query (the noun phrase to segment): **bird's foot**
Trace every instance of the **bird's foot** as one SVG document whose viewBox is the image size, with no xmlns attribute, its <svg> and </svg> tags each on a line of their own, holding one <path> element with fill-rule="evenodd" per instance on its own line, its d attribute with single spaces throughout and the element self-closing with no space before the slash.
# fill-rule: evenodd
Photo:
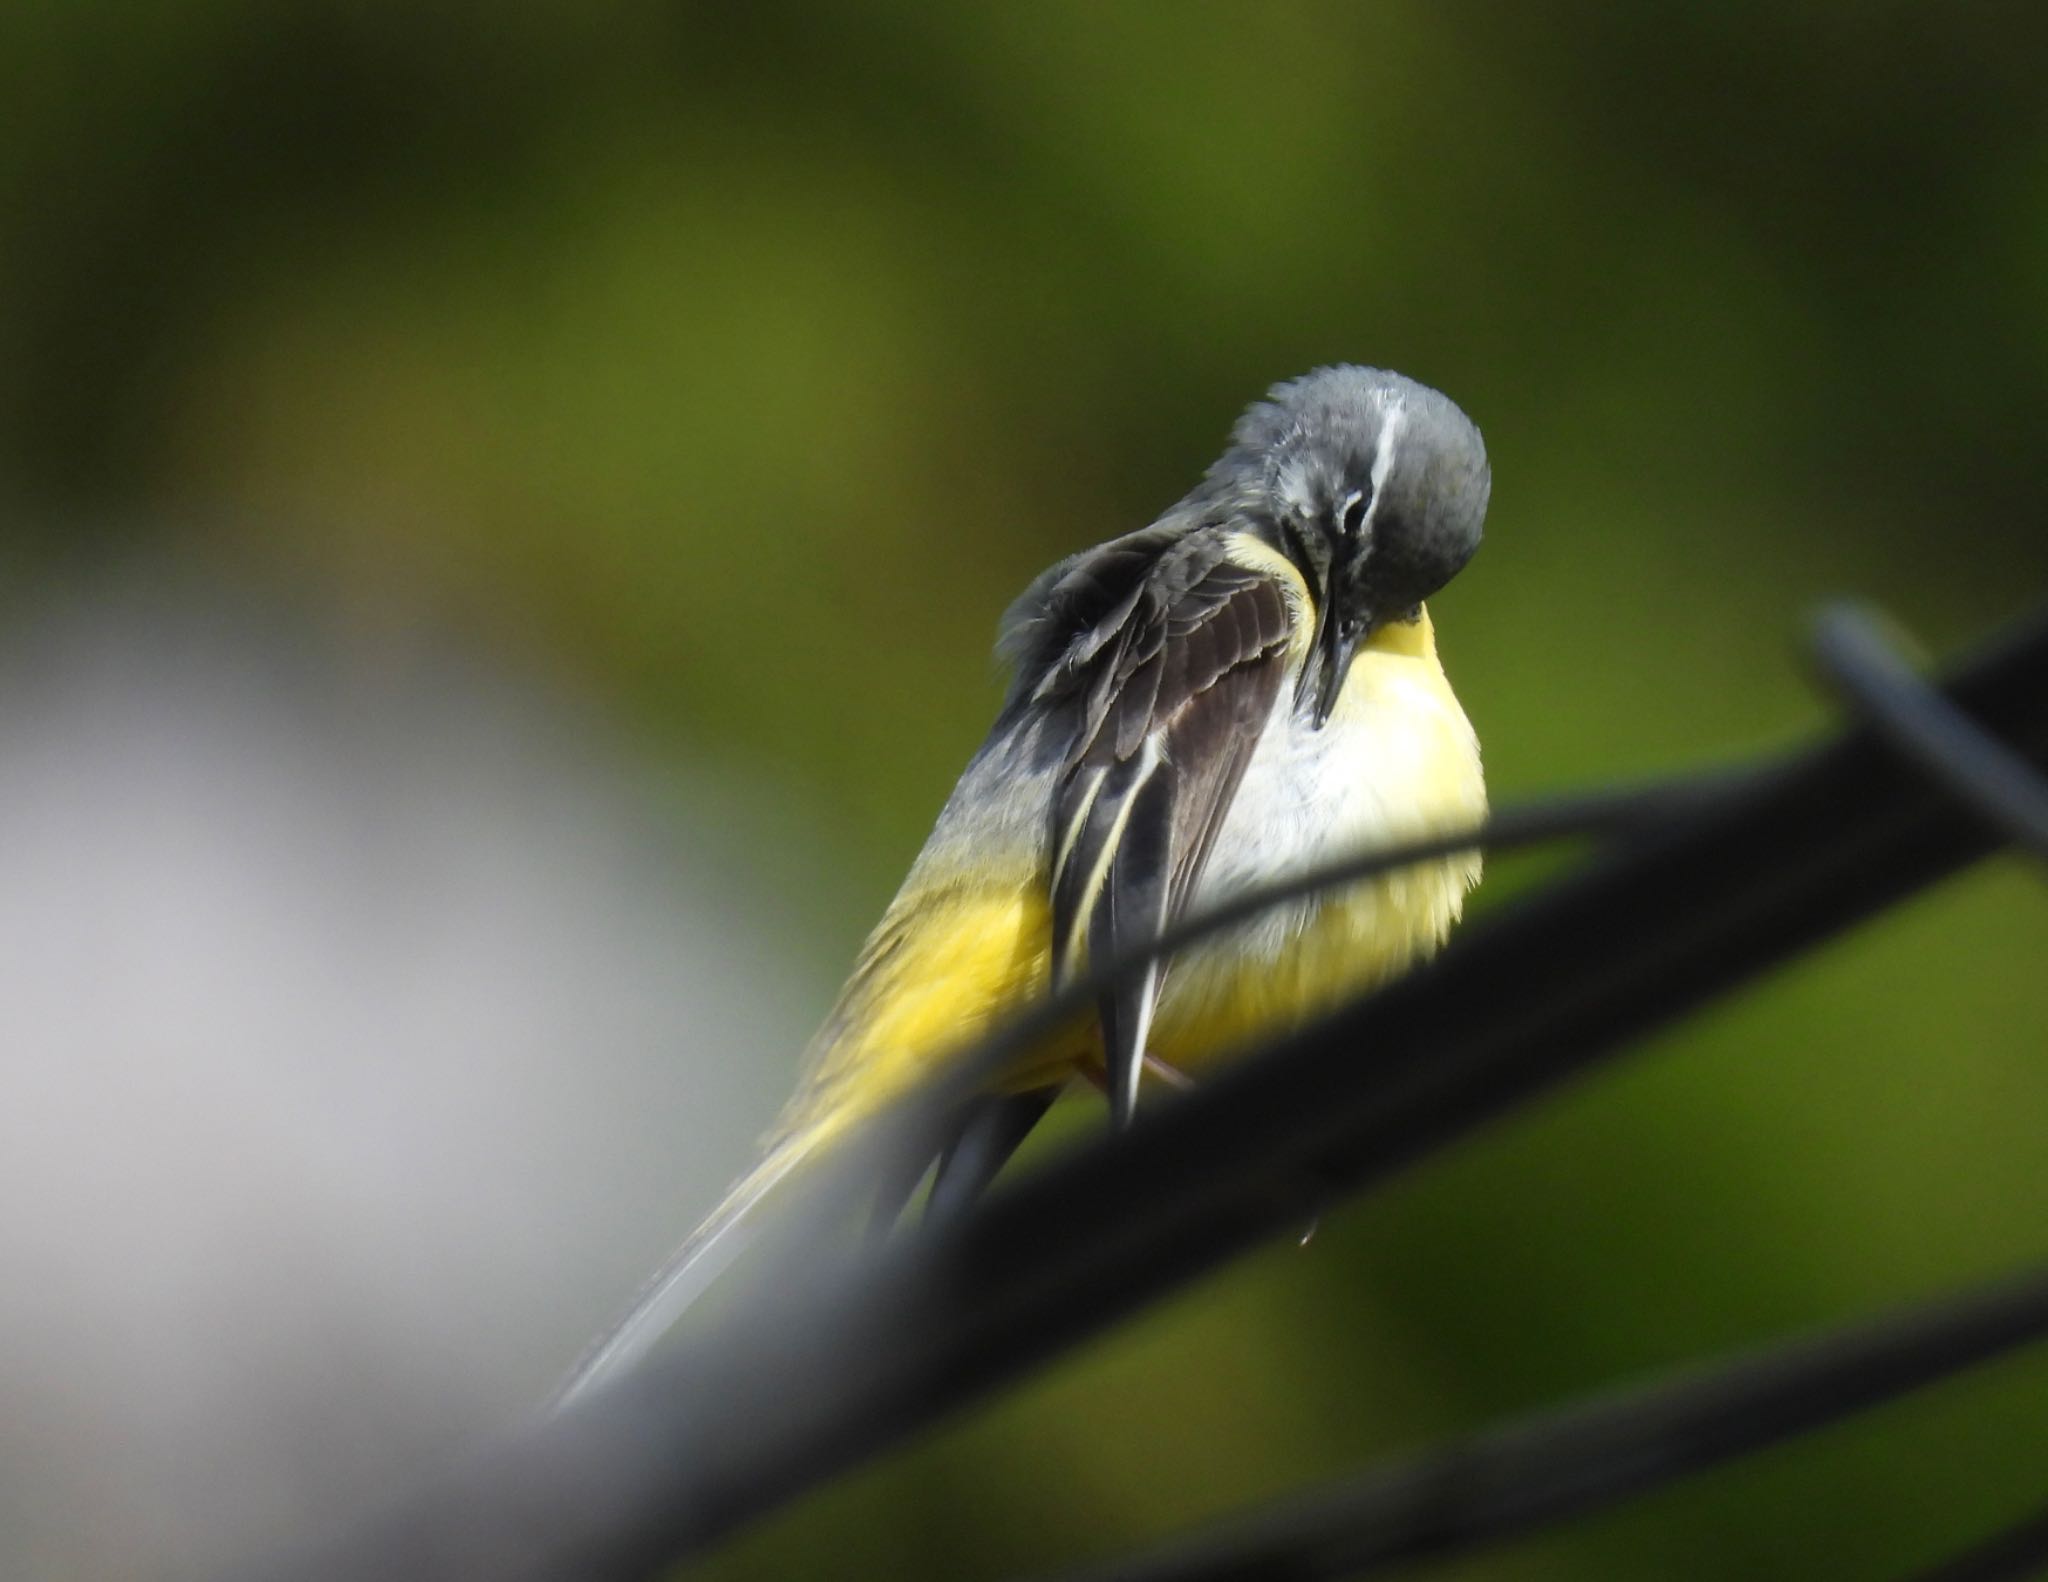
<svg viewBox="0 0 2048 1582">
<path fill-rule="evenodd" d="M 1197 1085 L 1196 1079 L 1172 1064 L 1147 1053 L 1142 1060 L 1144 1069 L 1176 1091 L 1190 1091 Z M 1089 1065 L 1082 1068 L 1082 1073 L 1088 1083 L 1101 1092 L 1107 1093 L 1109 1085 L 1106 1073 L 1099 1065 Z"/>
</svg>

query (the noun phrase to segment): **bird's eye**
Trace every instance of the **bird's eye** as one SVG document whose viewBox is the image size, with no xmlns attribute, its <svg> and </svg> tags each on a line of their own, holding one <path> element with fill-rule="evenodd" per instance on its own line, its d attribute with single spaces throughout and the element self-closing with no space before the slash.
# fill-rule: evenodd
<svg viewBox="0 0 2048 1582">
<path fill-rule="evenodd" d="M 1347 536 L 1357 537 L 1363 529 L 1370 503 L 1370 493 L 1365 491 L 1354 491 L 1345 500 L 1341 515 L 1342 526 Z"/>
</svg>

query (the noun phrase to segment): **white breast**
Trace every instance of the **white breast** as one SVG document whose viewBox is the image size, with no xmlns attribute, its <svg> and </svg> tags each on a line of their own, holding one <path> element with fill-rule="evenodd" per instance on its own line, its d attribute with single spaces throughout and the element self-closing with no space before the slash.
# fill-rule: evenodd
<svg viewBox="0 0 2048 1582">
<path fill-rule="evenodd" d="M 1252 887 L 1403 839 L 1470 825 L 1484 814 L 1485 799 L 1477 739 L 1431 651 L 1413 654 L 1367 649 L 1358 654 L 1330 722 L 1318 730 L 1295 708 L 1291 689 L 1283 690 L 1223 824 L 1194 901 L 1197 910 Z M 1269 956 L 1281 951 L 1318 908 L 1313 902 L 1278 910 L 1231 942 L 1236 951 Z M 1477 874 L 1476 863 L 1459 859 L 1458 892 Z"/>
</svg>

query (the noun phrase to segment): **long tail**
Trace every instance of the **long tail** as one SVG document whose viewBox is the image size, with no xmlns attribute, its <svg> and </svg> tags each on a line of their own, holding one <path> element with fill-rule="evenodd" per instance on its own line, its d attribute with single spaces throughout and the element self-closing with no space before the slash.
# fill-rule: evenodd
<svg viewBox="0 0 2048 1582">
<path fill-rule="evenodd" d="M 1009 882 L 946 885 L 932 893 L 907 886 L 867 942 L 837 1005 L 805 1058 L 806 1075 L 774 1128 L 768 1150 L 645 1286 L 624 1318 L 589 1347 L 556 1397 L 557 1408 L 576 1401 L 639 1361 L 750 1243 L 758 1208 L 791 1174 L 925 1077 L 952 1046 L 986 1026 L 1001 1009 L 1038 993 L 1046 975 L 1045 907 L 1033 872 Z M 1067 1071 L 1056 1062 L 1048 1086 L 970 1107 L 939 1171 L 942 1204 L 976 1196 L 1045 1109 Z M 884 1186 L 878 1221 L 893 1220 L 931 1161 L 925 1158 Z"/>
<path fill-rule="evenodd" d="M 748 1173 L 733 1185 L 718 1205 L 643 1286 L 625 1315 L 589 1345 L 554 1398 L 554 1410 L 562 1410 L 636 1365 L 748 1246 L 756 1230 L 755 1211 L 813 1151 L 820 1136 L 817 1128 L 806 1128 L 783 1136 Z"/>
</svg>

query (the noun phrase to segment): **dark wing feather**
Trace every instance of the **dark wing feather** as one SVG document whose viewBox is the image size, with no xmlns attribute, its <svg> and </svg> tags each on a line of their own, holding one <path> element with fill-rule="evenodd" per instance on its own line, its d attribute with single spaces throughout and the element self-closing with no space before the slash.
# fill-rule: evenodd
<svg viewBox="0 0 2048 1582">
<path fill-rule="evenodd" d="M 1162 931 L 1184 911 L 1280 688 L 1293 619 L 1288 593 L 1271 574 L 1228 560 L 1220 538 L 1185 541 L 1156 560 L 1133 594 L 1106 612 L 1104 624 L 1078 637 L 1057 680 L 1079 694 L 1081 722 L 1054 794 L 1052 888 L 1055 974 L 1067 977 L 1085 960 L 1096 966 Z M 1113 1115 L 1125 1122 L 1134 1105 L 1149 1023 L 1164 969 L 1160 965 L 1104 998 L 1100 1005 Z"/>
</svg>

